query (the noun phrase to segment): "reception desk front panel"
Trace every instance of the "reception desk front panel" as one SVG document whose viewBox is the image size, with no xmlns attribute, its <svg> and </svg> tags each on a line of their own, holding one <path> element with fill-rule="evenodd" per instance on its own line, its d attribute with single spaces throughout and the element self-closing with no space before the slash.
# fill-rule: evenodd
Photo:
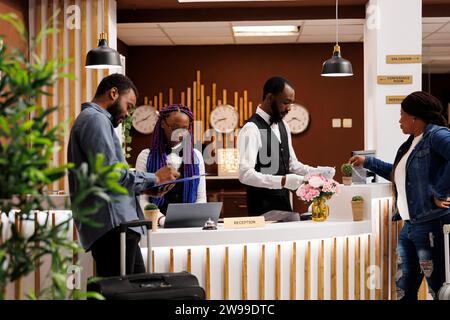
<svg viewBox="0 0 450 320">
<path fill-rule="evenodd" d="M 389 183 L 365 185 L 342 186 L 341 193 L 330 200 L 330 218 L 324 222 L 307 221 L 269 224 L 262 228 L 226 230 L 219 226 L 219 230 L 205 231 L 200 228 L 170 229 L 160 229 L 152 235 L 152 271 L 157 272 L 174 272 L 186 270 L 197 276 L 209 299 L 356 299 L 395 299 L 395 277 L 396 245 L 401 223 L 391 222 L 391 192 Z M 45 258 L 37 271 L 7 287 L 7 299 L 24 298 L 30 289 L 37 289 L 44 286 L 48 280 L 44 276 L 49 268 L 49 262 Z M 79 275 L 68 274 L 68 279 L 80 280 L 81 289 L 85 288 L 87 279 L 95 273 L 95 266 L 89 252 L 76 256 L 79 266 Z M 356 222 L 352 220 L 350 202 L 352 195 L 362 195 L 365 200 L 365 220 Z M 67 216 L 71 211 L 61 211 L 50 212 L 56 223 Z M 22 225 L 23 233 L 32 231 L 33 223 Z M 426 288 L 423 284 L 420 295 L 421 299 L 427 299 Z M 146 262 L 147 248 L 141 247 Z M 3 217 L 5 231 L 7 226 L 7 219 Z M 3 231 L 3 238 L 9 236 Z"/>
</svg>

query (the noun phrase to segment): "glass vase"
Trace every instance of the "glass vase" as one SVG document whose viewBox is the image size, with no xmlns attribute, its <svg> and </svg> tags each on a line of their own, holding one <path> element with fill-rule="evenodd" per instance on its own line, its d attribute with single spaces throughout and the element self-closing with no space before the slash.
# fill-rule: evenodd
<svg viewBox="0 0 450 320">
<path fill-rule="evenodd" d="M 315 199 L 313 200 L 312 207 L 312 220 L 315 221 L 320 222 L 324 221 L 328 218 L 329 214 L 329 208 L 327 204 L 326 203 L 326 199 L 321 197 L 322 198 Z"/>
</svg>

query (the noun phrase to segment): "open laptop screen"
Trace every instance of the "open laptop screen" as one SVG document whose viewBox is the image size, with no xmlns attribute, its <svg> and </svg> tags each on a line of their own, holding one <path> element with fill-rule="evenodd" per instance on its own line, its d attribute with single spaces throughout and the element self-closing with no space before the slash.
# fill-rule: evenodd
<svg viewBox="0 0 450 320">
<path fill-rule="evenodd" d="M 222 202 L 210 202 L 206 203 L 172 203 L 168 205 L 164 227 L 165 228 L 175 228 L 198 227 L 203 227 L 205 223 L 209 218 L 216 223 L 218 221 L 222 207 Z"/>
</svg>

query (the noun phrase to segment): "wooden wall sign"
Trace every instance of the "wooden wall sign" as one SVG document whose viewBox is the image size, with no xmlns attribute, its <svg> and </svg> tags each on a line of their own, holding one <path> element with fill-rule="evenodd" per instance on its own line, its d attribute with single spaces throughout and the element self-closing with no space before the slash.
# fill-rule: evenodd
<svg viewBox="0 0 450 320">
<path fill-rule="evenodd" d="M 392 76 L 386 75 L 382 75 L 377 77 L 377 83 L 380 84 L 387 84 L 391 85 L 400 84 L 412 84 L 412 75 L 396 75 Z"/>
</svg>

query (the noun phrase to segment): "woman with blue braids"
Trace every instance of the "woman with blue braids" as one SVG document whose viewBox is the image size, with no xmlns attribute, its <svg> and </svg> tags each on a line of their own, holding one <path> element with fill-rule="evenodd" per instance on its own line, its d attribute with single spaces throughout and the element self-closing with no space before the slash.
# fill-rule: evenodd
<svg viewBox="0 0 450 320">
<path fill-rule="evenodd" d="M 193 115 L 189 108 L 180 104 L 172 104 L 163 109 L 159 113 L 159 118 L 154 129 L 152 143 L 150 148 L 142 150 L 137 159 L 136 166 L 136 171 L 151 172 L 156 172 L 158 169 L 167 165 L 171 165 L 177 169 L 180 173 L 180 178 L 184 178 L 205 174 L 205 167 L 203 158 L 201 152 L 195 149 L 193 143 Z M 169 203 L 197 203 L 206 202 L 206 183 L 205 178 L 203 175 L 201 178 L 175 184 L 173 188 L 162 197 L 150 197 L 143 195 L 141 197 L 141 206 L 145 206 L 149 202 L 156 204 L 160 208 L 161 215 L 158 219 L 160 225 L 164 225 L 164 217 Z"/>
</svg>

